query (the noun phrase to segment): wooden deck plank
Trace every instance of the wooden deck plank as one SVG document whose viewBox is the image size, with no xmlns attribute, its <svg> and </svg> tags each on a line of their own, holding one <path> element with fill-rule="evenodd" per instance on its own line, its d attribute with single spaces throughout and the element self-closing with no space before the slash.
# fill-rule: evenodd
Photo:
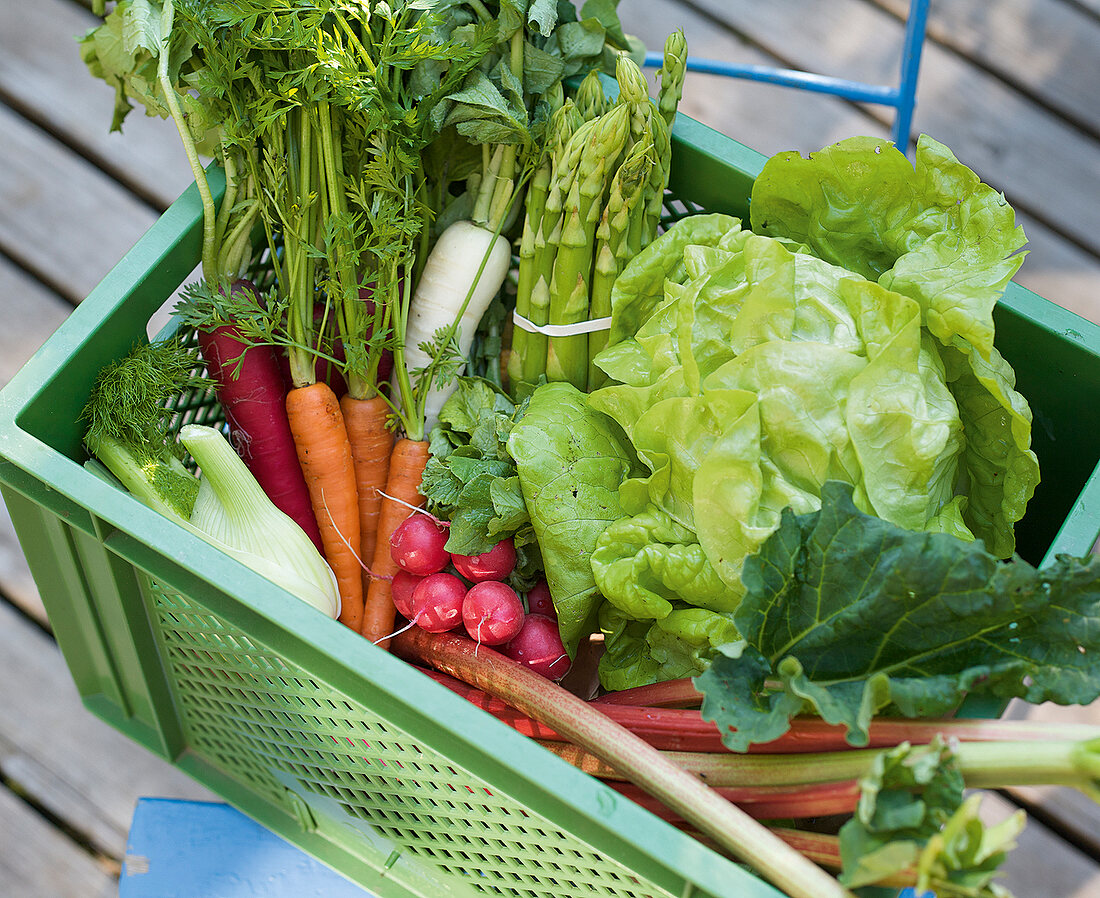
<svg viewBox="0 0 1100 898">
<path fill-rule="evenodd" d="M 6 106 L 0 105 L 0 131 L 5 137 L 5 165 L 0 168 L 0 205 L 6 212 L 0 216 L 0 251 L 72 302 L 80 302 L 158 217 L 156 211 L 103 173 L 97 167 L 74 154 Z"/>
<path fill-rule="evenodd" d="M 94 717 L 82 706 L 60 652 L 49 636 L 7 604 L 0 601 L 0 682 L 22 684 L 22 688 L 6 690 L 5 702 L 0 703 L 0 768 L 5 782 L 17 786 L 38 805 L 48 810 L 106 855 L 121 860 L 134 804 L 140 796 L 155 796 L 217 800 L 213 794 L 165 762 Z"/>
<path fill-rule="evenodd" d="M 913 131 L 925 131 L 947 145 L 986 181 L 1004 192 L 1016 208 L 1042 220 L 1092 252 L 1100 253 L 1100 205 L 1083 185 L 1091 184 L 1100 168 L 1100 144 L 988 74 L 931 41 L 924 46 Z M 828 4 L 778 0 L 765 4 L 728 3 L 724 0 L 696 0 L 696 5 L 733 30 L 751 33 L 769 52 L 798 68 L 890 85 L 897 82 L 903 24 L 892 15 L 861 0 L 834 0 Z"/>
<path fill-rule="evenodd" d="M 1089 132 L 1095 138 L 1100 132 L 1100 100 L 1093 83 L 1100 75 L 1100 18 L 1065 0 L 1000 0 L 994 4 L 984 0 L 931 0 L 927 28 L 927 39 L 954 51 L 972 64 L 980 65 L 1066 119 Z M 901 17 L 909 11 L 910 0 L 873 0 Z M 1081 75 L 1089 71 L 1095 76 L 1092 80 Z"/>
<path fill-rule="evenodd" d="M 0 787 L 0 847 L 0 892 L 7 898 L 45 898 L 49 896 L 79 896 L 83 898 L 114 898 L 117 894 L 117 875 L 102 866 L 95 857 L 80 847 L 6 788 Z"/>
<path fill-rule="evenodd" d="M 73 0 L 37 0 L 32 4 L 0 3 L 0 33 L 19 37 L 4 41 L 0 59 L 0 98 L 96 164 L 98 168 L 133 188 L 161 209 L 166 206 L 193 180 L 182 147 L 172 122 L 146 116 L 139 107 L 127 118 L 122 133 L 109 133 L 114 100 L 113 91 L 105 83 L 92 77 L 81 60 L 76 39 L 100 20 Z"/>
<path fill-rule="evenodd" d="M 0 387 L 4 386 L 12 376 L 65 319 L 72 309 L 71 305 L 4 258 L 0 256 L 0 292 L 4 313 L 4 325 L 0 330 Z M 0 594 L 45 625 L 46 614 L 5 507 L 0 501 Z"/>
<path fill-rule="evenodd" d="M 811 151 L 843 137 L 861 134 L 889 137 L 889 126 L 857 108 L 836 98 L 742 80 L 692 72 L 687 77 L 681 111 L 768 155 L 787 150 Z M 1017 279 L 1022 285 L 1092 321 L 1100 323 L 1100 256 L 1074 245 L 1036 218 L 1021 212 L 1018 217 L 1029 239 L 1028 256 Z M 691 55 L 750 64 L 776 65 L 776 58 L 755 48 L 732 31 L 716 28 L 712 20 L 671 0 L 633 0 L 631 28 L 651 49 L 658 49 L 671 29 L 683 27 Z"/>
<path fill-rule="evenodd" d="M 1100 868 L 1095 859 L 1069 845 L 1035 819 L 1029 819 L 1015 846 L 1001 867 L 1002 877 L 997 881 L 1018 898 L 1096 898 L 1100 893 Z M 982 805 L 982 819 L 990 823 L 1000 822 L 1017 809 L 1012 804 L 995 793 L 986 793 Z"/>
</svg>

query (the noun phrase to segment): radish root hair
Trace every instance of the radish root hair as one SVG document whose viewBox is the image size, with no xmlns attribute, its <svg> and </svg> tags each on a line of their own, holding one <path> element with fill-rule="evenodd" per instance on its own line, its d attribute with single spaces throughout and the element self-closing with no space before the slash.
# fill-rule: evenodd
<svg viewBox="0 0 1100 898">
<path fill-rule="evenodd" d="M 378 495 L 384 498 L 394 502 L 407 508 L 412 512 L 422 514 L 428 517 L 442 527 L 449 528 L 451 522 L 440 519 L 423 507 L 414 505 L 397 497 L 387 494 L 382 489 L 375 488 Z"/>
<path fill-rule="evenodd" d="M 321 494 L 322 504 L 330 523 L 342 542 L 344 543 L 355 558 L 364 572 L 373 579 L 393 580 L 392 576 L 380 575 L 374 573 L 363 561 L 358 552 L 340 530 L 333 518 L 325 500 L 324 491 L 322 487 Z"/>
<path fill-rule="evenodd" d="M 419 618 L 418 614 L 413 620 L 409 622 L 404 626 L 393 632 L 373 640 L 373 644 L 377 645 L 385 640 L 391 639 L 396 636 L 407 631 L 416 625 Z"/>
</svg>

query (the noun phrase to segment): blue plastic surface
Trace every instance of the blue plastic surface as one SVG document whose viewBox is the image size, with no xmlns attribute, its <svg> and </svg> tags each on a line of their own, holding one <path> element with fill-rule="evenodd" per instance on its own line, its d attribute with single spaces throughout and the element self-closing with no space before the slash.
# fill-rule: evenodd
<svg viewBox="0 0 1100 898">
<path fill-rule="evenodd" d="M 225 803 L 142 797 L 135 807 L 119 884 L 119 898 L 324 898 L 383 898 L 353 883 Z M 932 891 L 917 894 L 913 888 L 905 888 L 896 898 L 937 898 Z"/>
<path fill-rule="evenodd" d="M 356 885 L 233 808 L 223 803 L 151 798 L 139 799 L 132 821 L 125 858 L 119 882 L 119 898 L 306 898 L 379 898 L 375 894 Z"/>
</svg>

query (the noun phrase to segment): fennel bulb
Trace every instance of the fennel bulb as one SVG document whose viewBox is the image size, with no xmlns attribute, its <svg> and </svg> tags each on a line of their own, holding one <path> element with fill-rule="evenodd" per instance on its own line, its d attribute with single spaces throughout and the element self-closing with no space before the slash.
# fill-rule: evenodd
<svg viewBox="0 0 1100 898">
<path fill-rule="evenodd" d="M 335 575 L 307 535 L 295 522 L 272 503 L 220 431 L 204 425 L 188 424 L 180 430 L 180 440 L 202 469 L 199 488 L 189 522 L 189 528 L 236 559 L 332 618 L 339 617 L 340 601 Z"/>
</svg>

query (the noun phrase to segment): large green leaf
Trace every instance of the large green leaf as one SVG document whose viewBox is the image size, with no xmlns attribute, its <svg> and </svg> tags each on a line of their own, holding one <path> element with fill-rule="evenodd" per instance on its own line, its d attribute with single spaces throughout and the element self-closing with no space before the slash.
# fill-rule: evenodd
<svg viewBox="0 0 1100 898">
<path fill-rule="evenodd" d="M 558 616 L 559 628 L 566 649 L 573 657 L 581 637 L 593 632 L 600 598 L 588 560 L 603 529 L 623 515 L 618 496 L 619 486 L 632 470 L 633 455 L 611 419 L 589 407 L 586 396 L 567 382 L 541 384 L 532 394 L 525 414 L 514 427 L 507 441 L 508 452 L 515 460 L 522 491 L 544 562 L 546 577 Z"/>
<path fill-rule="evenodd" d="M 967 542 L 945 534 L 908 531 L 856 509 L 850 485 L 831 481 L 823 486 L 821 510 L 801 515 L 784 511 L 780 525 L 743 567 L 745 595 L 733 619 L 744 641 L 718 657 L 696 683 L 704 694 L 703 715 L 717 723 L 729 748 L 740 751 L 785 732 L 791 716 L 804 710 L 847 728 L 851 744 L 865 744 L 870 716 L 888 706 L 905 717 L 946 715 L 968 694 L 1085 705 L 1100 696 L 1100 556 L 1085 560 L 1063 557 L 1040 571 L 1019 559 L 1004 562 L 988 552 L 980 541 Z"/>
<path fill-rule="evenodd" d="M 750 205 L 753 230 L 805 243 L 816 255 L 920 301 L 926 326 L 944 344 L 961 335 L 987 357 L 993 345 L 992 309 L 1024 258 L 1018 251 L 1027 242 L 1005 197 L 984 184 L 943 145 L 924 135 L 919 139 L 913 163 L 887 141 L 866 137 L 848 139 L 805 157 L 795 152 L 778 154 L 770 159 L 754 183 Z"/>
</svg>

